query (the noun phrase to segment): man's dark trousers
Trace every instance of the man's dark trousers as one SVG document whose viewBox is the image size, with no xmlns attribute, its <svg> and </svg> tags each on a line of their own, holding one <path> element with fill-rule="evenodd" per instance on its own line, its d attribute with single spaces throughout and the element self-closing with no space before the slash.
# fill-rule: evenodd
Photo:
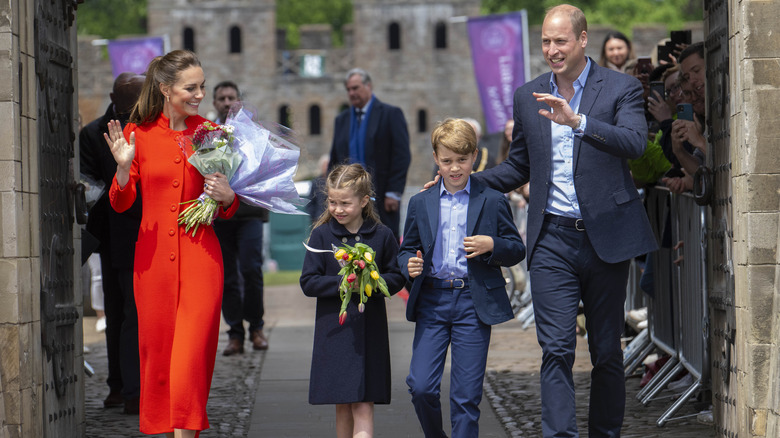
<svg viewBox="0 0 780 438">
<path fill-rule="evenodd" d="M 222 307 L 223 317 L 230 328 L 228 332 L 229 338 L 243 341 L 245 337 L 244 320 L 249 321 L 249 331 L 262 330 L 264 325 L 263 276 L 262 268 L 263 262 L 262 254 L 263 238 L 263 221 L 259 218 L 249 218 L 240 220 L 218 221 L 214 222 L 214 228 L 220 241 L 224 265 L 224 286 Z"/>
<path fill-rule="evenodd" d="M 117 268 L 112 262 L 111 251 L 101 251 L 101 266 L 104 290 L 104 308 L 107 323 L 106 330 L 107 350 L 109 369 L 107 383 L 112 391 L 120 391 L 123 398 L 127 400 L 140 397 L 140 372 L 137 311 L 134 299 L 133 280 L 133 268 Z"/>
<path fill-rule="evenodd" d="M 623 357 L 620 340 L 624 327 L 623 310 L 628 273 L 629 261 L 610 264 L 601 260 L 594 250 L 585 231 L 579 231 L 573 227 L 544 222 L 534 250 L 530 270 L 537 336 L 543 351 L 543 359 L 541 371 L 543 434 L 547 437 L 577 437 L 574 387 L 571 370 L 574 362 L 576 341 L 576 318 L 580 299 L 585 306 L 586 322 L 590 355 L 592 363 L 589 422 L 589 437 L 619 437 L 624 414 L 625 396 Z"/>
</svg>

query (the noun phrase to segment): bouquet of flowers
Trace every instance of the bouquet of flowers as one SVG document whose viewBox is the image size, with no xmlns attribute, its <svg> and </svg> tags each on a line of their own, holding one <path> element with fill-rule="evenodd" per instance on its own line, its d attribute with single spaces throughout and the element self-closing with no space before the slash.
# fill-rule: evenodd
<svg viewBox="0 0 780 438">
<path fill-rule="evenodd" d="M 342 304 L 339 314 L 339 324 L 343 325 L 347 315 L 347 307 L 353 293 L 359 293 L 358 311 L 362 313 L 365 308 L 365 304 L 374 291 L 378 290 L 389 298 L 390 296 L 385 280 L 380 276 L 375 261 L 375 251 L 367 245 L 357 242 L 354 247 L 348 245 L 344 245 L 334 251 L 334 256 L 342 267 L 338 274 L 342 276 L 339 291 Z"/>
<path fill-rule="evenodd" d="M 279 213 L 304 215 L 308 213 L 300 209 L 306 202 L 300 198 L 294 183 L 293 178 L 296 172 L 300 153 L 299 141 L 292 130 L 280 124 L 254 121 L 254 113 L 246 105 L 235 110 L 231 110 L 226 123 L 235 128 L 236 148 L 243 160 L 230 182 L 231 187 L 243 202 Z"/>
<path fill-rule="evenodd" d="M 380 276 L 375 260 L 376 253 L 370 246 L 357 242 L 354 247 L 346 244 L 339 247 L 332 245 L 332 250 L 315 249 L 304 243 L 304 247 L 309 251 L 319 253 L 332 252 L 341 267 L 338 275 L 343 275 L 339 287 L 340 298 L 343 302 L 339 312 L 339 324 L 343 326 L 347 315 L 347 308 L 353 293 L 359 294 L 358 311 L 362 313 L 365 309 L 365 304 L 374 291 L 378 290 L 390 299 L 390 295 L 385 280 Z"/>
<path fill-rule="evenodd" d="M 230 180 L 242 161 L 241 157 L 233 147 L 235 139 L 234 134 L 234 127 L 229 125 L 216 125 L 207 121 L 199 125 L 191 138 L 186 137 L 179 143 L 189 162 L 203 175 L 219 172 L 223 173 Z M 185 226 L 186 233 L 193 227 L 192 235 L 194 236 L 198 228 L 202 224 L 210 225 L 217 213 L 218 203 L 203 192 L 197 199 L 185 202 L 184 204 L 190 204 L 179 216 L 178 223 Z"/>
<path fill-rule="evenodd" d="M 253 114 L 245 106 L 231 111 L 225 124 L 220 126 L 207 121 L 198 126 L 192 137 L 184 137 L 179 144 L 188 161 L 204 175 L 219 171 L 226 176 L 233 190 L 243 202 L 279 213 L 294 214 L 307 214 L 296 207 L 304 204 L 295 187 L 293 180 L 297 167 L 300 149 L 292 131 L 280 125 L 260 123 L 253 120 Z M 185 203 L 192 203 L 179 216 L 179 224 L 186 226 L 185 231 L 193 230 L 193 236 L 201 224 L 211 225 L 218 212 L 216 202 L 204 193 L 196 199 Z"/>
</svg>

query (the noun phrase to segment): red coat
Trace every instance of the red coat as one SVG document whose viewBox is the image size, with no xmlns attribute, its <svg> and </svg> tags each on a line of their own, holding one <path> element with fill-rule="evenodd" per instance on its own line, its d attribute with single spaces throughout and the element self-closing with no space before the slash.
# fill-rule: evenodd
<svg viewBox="0 0 780 438">
<path fill-rule="evenodd" d="M 193 134 L 195 128 L 207 119 L 195 115 L 186 119 L 187 129 L 181 132 L 170 130 L 168 118 L 161 114 L 156 120 L 139 126 L 128 124 L 124 131 L 125 138 L 135 131 L 136 150 L 128 184 L 121 190 L 115 177 L 109 193 L 111 205 L 118 213 L 128 209 L 136 198 L 136 182 L 143 194 L 142 200 L 143 214 L 137 242 L 134 263 L 134 291 L 138 314 L 141 375 L 140 430 L 148 435 L 172 432 L 174 428 L 201 430 L 209 428 L 206 407 L 216 355 L 223 282 L 223 270 L 220 246 L 212 227 L 200 227 L 194 238 L 177 224 L 178 213 L 185 207 L 180 204 L 196 198 L 203 192 L 204 178 L 185 158 L 178 144 L 180 136 Z M 227 211 L 220 208 L 219 217 L 228 218 L 234 214 L 240 202 L 236 198 Z"/>
</svg>

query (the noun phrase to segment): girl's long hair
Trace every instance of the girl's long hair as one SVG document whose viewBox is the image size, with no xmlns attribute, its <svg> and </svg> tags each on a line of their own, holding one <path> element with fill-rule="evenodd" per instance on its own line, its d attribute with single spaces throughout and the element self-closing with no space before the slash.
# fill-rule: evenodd
<svg viewBox="0 0 780 438">
<path fill-rule="evenodd" d="M 332 189 L 351 189 L 357 197 L 361 199 L 365 196 L 369 196 L 370 200 L 362 210 L 362 216 L 364 220 L 368 218 L 372 219 L 375 223 L 380 223 L 379 217 L 374 207 L 374 203 L 371 199 L 375 198 L 370 175 L 361 164 L 350 164 L 348 165 L 339 165 L 331 171 L 326 179 L 324 187 L 325 195 Z M 315 228 L 328 222 L 333 218 L 327 207 L 312 227 Z"/>
<path fill-rule="evenodd" d="M 144 83 L 139 97 L 131 112 L 129 122 L 139 125 L 155 120 L 163 110 L 165 98 L 160 89 L 160 84 L 172 85 L 176 83 L 182 71 L 194 66 L 199 68 L 202 64 L 193 52 L 186 50 L 174 50 L 162 56 L 155 57 L 148 66 Z"/>
</svg>

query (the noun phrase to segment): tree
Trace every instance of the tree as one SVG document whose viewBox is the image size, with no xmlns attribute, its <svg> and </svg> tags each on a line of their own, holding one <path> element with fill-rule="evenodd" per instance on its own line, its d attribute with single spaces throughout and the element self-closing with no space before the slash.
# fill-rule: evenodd
<svg viewBox="0 0 780 438">
<path fill-rule="evenodd" d="M 352 22 L 352 0 L 283 0 L 276 3 L 277 27 L 287 30 L 287 44 L 292 47 L 297 47 L 300 41 L 299 26 L 306 24 L 330 24 L 334 33 L 334 45 L 343 45 L 343 35 L 341 31 L 342 25 Z"/>
<path fill-rule="evenodd" d="M 583 0 L 570 3 L 582 9 L 588 19 L 588 23 L 609 26 L 630 35 L 633 27 L 638 24 L 663 23 L 670 29 L 681 29 L 686 22 L 702 20 L 703 15 L 702 0 Z M 527 10 L 529 25 L 542 24 L 547 7 L 548 8 L 562 3 L 558 0 L 482 0 L 482 12 L 486 14 L 496 14 L 523 9 Z"/>
<path fill-rule="evenodd" d="M 86 0 L 83 4 L 79 5 L 77 12 L 78 33 L 93 35 L 109 39 L 114 39 L 122 35 L 131 35 L 146 34 L 147 0 Z"/>
</svg>

